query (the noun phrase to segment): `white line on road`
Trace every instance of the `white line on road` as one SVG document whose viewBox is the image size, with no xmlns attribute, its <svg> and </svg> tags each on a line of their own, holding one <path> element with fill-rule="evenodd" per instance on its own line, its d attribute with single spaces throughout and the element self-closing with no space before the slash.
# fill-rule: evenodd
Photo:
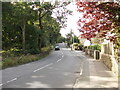
<svg viewBox="0 0 120 90">
<path fill-rule="evenodd" d="M 3 85 L 14 81 L 18 79 L 17 78 L 13 78 L 15 79 L 10 80 L 5 83 L 0 84 L 1 87 Z"/>
<path fill-rule="evenodd" d="M 83 71 L 82 67 L 80 70 L 80 75 L 82 75 Z"/>
<path fill-rule="evenodd" d="M 36 72 L 49 66 L 53 64 L 54 63 L 50 63 L 50 64 L 44 66 L 40 68 L 33 71 L 34 72 Z"/>
<path fill-rule="evenodd" d="M 7 81 L 7 83 L 17 80 L 17 78 L 15 78 L 9 81 Z"/>
<path fill-rule="evenodd" d="M 62 59 L 64 56 L 65 55 L 62 55 Z"/>
<path fill-rule="evenodd" d="M 0 84 L 1 87 L 3 84 Z"/>
<path fill-rule="evenodd" d="M 33 71 L 34 72 L 36 72 L 40 70 L 49 66 L 53 64 L 54 63 L 52 63 L 45 65 L 45 66 Z M 0 87 L 1 86 L 3 85 L 14 81 L 18 79 L 17 78 L 13 78 L 15 79 L 10 80 L 5 83 L 0 83 Z"/>
<path fill-rule="evenodd" d="M 57 62 L 61 61 L 61 60 L 60 58 Z"/>
</svg>

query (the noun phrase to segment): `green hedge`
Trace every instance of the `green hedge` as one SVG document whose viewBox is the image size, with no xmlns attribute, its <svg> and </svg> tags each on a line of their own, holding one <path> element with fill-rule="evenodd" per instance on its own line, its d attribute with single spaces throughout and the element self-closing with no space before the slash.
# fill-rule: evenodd
<svg viewBox="0 0 120 90">
<path fill-rule="evenodd" d="M 79 43 L 74 43 L 73 45 L 76 51 L 77 50 L 83 50 L 83 45 Z"/>
<path fill-rule="evenodd" d="M 98 45 L 94 45 L 88 46 L 88 49 L 97 50 L 101 51 L 101 45 L 97 44 Z"/>
</svg>

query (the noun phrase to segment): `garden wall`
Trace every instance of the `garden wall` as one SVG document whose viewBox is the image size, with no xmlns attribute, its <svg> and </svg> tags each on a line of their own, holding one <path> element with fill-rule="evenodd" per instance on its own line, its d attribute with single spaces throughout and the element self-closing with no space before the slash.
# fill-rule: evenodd
<svg viewBox="0 0 120 90">
<path fill-rule="evenodd" d="M 114 59 L 116 58 L 111 55 L 106 54 L 102 54 L 99 56 L 101 56 L 100 60 L 114 73 L 117 75 L 118 75 L 118 60 Z"/>
<path fill-rule="evenodd" d="M 111 71 L 117 75 L 118 75 L 118 60 L 114 58 L 116 57 L 112 56 L 114 55 L 104 54 L 97 50 L 86 49 L 85 52 L 85 54 L 90 56 L 94 58 L 95 59 L 102 61 Z"/>
<path fill-rule="evenodd" d="M 100 51 L 97 50 L 87 49 L 85 50 L 85 54 L 90 56 L 94 58 L 95 59 L 99 59 L 100 57 Z"/>
</svg>

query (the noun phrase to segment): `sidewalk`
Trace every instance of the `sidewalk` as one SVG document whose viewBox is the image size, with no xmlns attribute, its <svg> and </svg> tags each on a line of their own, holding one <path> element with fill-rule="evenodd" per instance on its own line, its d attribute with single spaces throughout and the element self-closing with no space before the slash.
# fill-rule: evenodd
<svg viewBox="0 0 120 90">
<path fill-rule="evenodd" d="M 80 53 L 83 54 L 87 57 L 84 58 L 89 62 L 89 72 L 90 72 L 89 76 L 85 76 L 79 75 L 79 77 L 78 77 L 74 86 L 74 88 L 107 88 L 105 89 L 110 88 L 118 88 L 118 80 L 117 76 L 114 75 L 104 64 L 104 63 L 98 60 L 94 60 L 94 59 L 84 54 L 84 52 Z M 114 90 L 119 90 L 117 89 L 111 89 Z"/>
</svg>

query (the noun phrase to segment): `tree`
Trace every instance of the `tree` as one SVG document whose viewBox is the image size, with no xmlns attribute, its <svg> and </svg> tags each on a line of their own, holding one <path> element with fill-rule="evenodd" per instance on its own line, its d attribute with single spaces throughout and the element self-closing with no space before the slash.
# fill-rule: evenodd
<svg viewBox="0 0 120 90">
<path fill-rule="evenodd" d="M 10 2 L 8 3 L 4 2 L 3 5 L 3 9 L 2 7 L 3 11 L 3 22 L 2 20 L 3 24 L 3 28 L 4 30 L 3 34 L 4 32 L 3 36 L 5 39 L 4 35 L 6 34 L 11 35 L 15 35 L 13 36 L 15 37 L 11 38 L 12 41 L 16 39 L 13 39 L 13 38 L 17 37 L 15 38 L 17 39 L 18 38 L 16 34 L 15 33 L 19 34 L 19 36 L 21 32 L 22 34 L 22 49 L 25 50 L 25 35 L 26 27 L 28 24 L 29 21 L 30 23 L 34 21 L 35 21 L 36 17 L 33 15 L 35 15 L 34 11 L 30 8 L 31 3 L 23 2 L 24 3 L 20 2 L 10 3 Z M 12 33 L 14 34 L 9 34 L 11 33 L 10 32 Z M 6 33 L 7 32 L 9 32 L 10 33 Z M 14 30 L 16 31 L 11 31 Z M 16 30 L 17 28 L 17 32 Z"/>
<path fill-rule="evenodd" d="M 13 13 L 14 13 L 13 6 L 10 2 L 2 2 L 2 12 L 3 10 L 2 15 L 2 30 L 3 28 L 2 32 L 3 36 L 2 34 L 3 49 L 5 50 L 6 49 L 11 49 L 9 48 L 17 46 L 21 47 L 21 44 L 18 42 L 21 41 L 21 31 L 19 28 L 16 32 L 17 25 L 16 27 L 16 22 L 14 22 Z"/>
<path fill-rule="evenodd" d="M 56 43 L 59 37 L 61 36 L 59 32 L 61 27 L 60 28 L 60 23 L 55 20 L 57 19 L 55 19 L 51 16 L 53 7 L 49 2 L 40 3 L 42 4 L 40 6 L 38 2 L 37 3 L 33 2 L 12 2 L 14 3 L 8 2 L 3 2 L 2 9 L 3 13 L 2 13 L 3 33 L 2 37 L 3 39 L 3 48 L 4 50 L 8 50 L 12 48 L 15 48 L 22 49 L 24 52 L 25 50 L 29 52 L 34 51 L 38 52 L 39 50 L 39 48 L 44 47 L 51 44 L 51 45 Z M 38 9 L 40 9 L 41 14 L 40 14 Z M 37 7 L 39 8 L 34 8 Z"/>
<path fill-rule="evenodd" d="M 46 2 L 41 2 L 43 3 L 39 2 L 35 2 L 33 6 L 33 8 L 35 8 L 38 14 L 39 27 L 40 33 L 38 39 L 38 46 L 41 51 L 42 37 L 43 26 L 42 23 L 42 19 L 46 14 L 50 14 L 51 16 L 52 12 L 51 12 L 53 8 L 54 7 L 50 4 L 52 3 Z"/>
<path fill-rule="evenodd" d="M 66 37 L 67 44 L 69 47 L 71 43 L 72 45 L 73 41 L 73 35 L 72 37 L 73 33 L 72 31 L 66 35 L 67 39 Z"/>
<path fill-rule="evenodd" d="M 3 33 L 2 37 L 3 41 L 3 49 L 5 50 L 9 50 L 12 48 L 16 48 L 20 50 L 24 51 L 24 53 L 33 53 L 31 54 L 39 53 L 41 49 L 42 48 L 51 45 L 53 45 L 58 42 L 61 37 L 60 30 L 60 28 L 64 26 L 63 24 L 63 20 L 65 24 L 65 21 L 66 17 L 64 17 L 66 13 L 69 13 L 66 8 L 66 7 L 69 3 L 68 1 L 67 3 L 63 2 L 61 3 L 56 1 L 55 4 L 51 4 L 50 2 L 3 2 L 2 5 L 2 23 Z M 55 16 L 53 19 L 52 14 L 56 12 L 57 12 L 56 18 Z M 60 9 L 54 10 L 57 8 L 62 8 L 62 10 Z"/>
<path fill-rule="evenodd" d="M 102 37 L 112 40 L 110 41 L 114 41 L 117 37 L 118 39 L 118 36 L 112 34 L 109 36 L 107 36 L 109 31 L 111 32 L 109 33 L 116 31 L 115 27 L 116 28 L 118 28 L 120 23 L 120 13 L 119 11 L 120 7 L 118 3 L 110 2 L 101 2 L 100 4 L 97 2 L 81 2 L 78 0 L 77 1 L 76 6 L 77 4 L 78 10 L 79 12 L 83 12 L 83 17 L 78 20 L 78 24 L 80 27 L 79 31 L 82 32 L 81 37 L 84 38 L 92 38 L 97 36 L 98 37 Z"/>
<path fill-rule="evenodd" d="M 66 38 L 62 36 L 59 37 L 57 42 L 60 43 L 67 41 L 66 40 Z"/>
<path fill-rule="evenodd" d="M 56 2 L 52 5 L 50 2 L 46 2 L 42 1 L 44 2 L 35 2 L 33 7 L 37 9 L 36 10 L 38 13 L 39 27 L 41 34 L 40 33 L 39 38 L 38 42 L 39 40 L 38 44 L 40 45 L 38 45 L 41 50 L 42 45 L 41 47 L 42 42 L 41 38 L 42 39 L 41 33 L 42 34 L 43 31 L 44 33 L 43 29 L 43 25 L 42 20 L 46 15 L 52 15 L 52 13 L 55 13 L 56 14 L 56 18 L 59 23 L 61 26 L 62 27 L 66 26 L 65 25 L 66 20 L 67 18 L 66 19 L 66 14 L 70 14 L 71 12 L 70 11 L 66 9 L 66 6 L 71 2 L 62 2 L 54 1 Z M 56 36 L 56 35 L 57 34 L 53 35 Z M 52 38 L 52 35 L 51 36 Z"/>
<path fill-rule="evenodd" d="M 57 40 L 60 36 L 60 25 L 53 17 L 52 18 L 50 14 L 46 14 L 42 19 L 43 29 L 42 36 L 45 38 L 42 38 L 42 42 L 42 46 L 45 46 L 43 44 L 53 44 L 57 43 Z M 46 42 L 47 43 L 45 43 L 45 42 Z"/>
</svg>

